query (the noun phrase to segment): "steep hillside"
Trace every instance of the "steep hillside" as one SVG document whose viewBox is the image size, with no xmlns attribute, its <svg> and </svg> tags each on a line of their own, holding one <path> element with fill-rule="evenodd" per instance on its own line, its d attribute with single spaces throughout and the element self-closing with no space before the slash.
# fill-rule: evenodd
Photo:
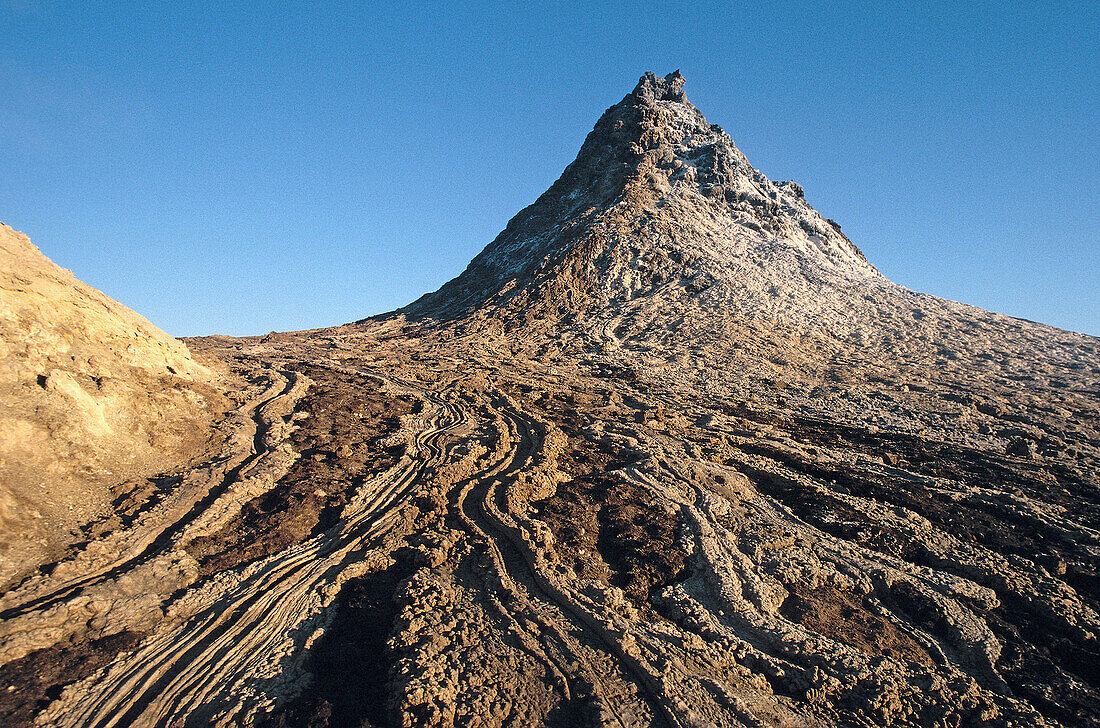
<svg viewBox="0 0 1100 728">
<path fill-rule="evenodd" d="M 0 224 L 0 416 L 0 584 L 5 584 L 45 557 L 61 555 L 59 549 L 78 535 L 75 528 L 110 506 L 110 486 L 129 477 L 158 471 L 204 442 L 210 415 L 207 398 L 218 396 L 208 382 L 213 375 L 192 359 L 186 347 L 131 311 L 52 263 L 22 234 Z"/>
<path fill-rule="evenodd" d="M 632 93 L 605 112 L 562 177 L 532 205 L 520 212 L 459 277 L 402 310 L 407 315 L 445 320 L 472 315 L 524 326 L 624 305 L 638 297 L 658 296 L 671 305 L 689 303 L 709 309 L 733 307 L 733 312 L 797 313 L 802 315 L 828 309 L 835 289 L 875 290 L 888 284 L 834 224 L 810 208 L 796 182 L 774 183 L 752 167 L 721 128 L 708 122 L 683 94 L 684 78 L 677 72 L 662 79 L 647 73 Z"/>
</svg>

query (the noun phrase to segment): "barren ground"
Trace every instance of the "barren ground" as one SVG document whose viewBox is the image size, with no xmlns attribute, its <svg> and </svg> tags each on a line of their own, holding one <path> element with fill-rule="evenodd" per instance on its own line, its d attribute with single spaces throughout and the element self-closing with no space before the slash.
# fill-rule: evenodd
<svg viewBox="0 0 1100 728">
<path fill-rule="evenodd" d="M 214 337 L 186 342 L 198 359 L 223 373 L 216 385 L 233 401 L 202 452 L 181 467 L 115 484 L 112 509 L 88 522 L 60 560 L 31 573 L 0 596 L 0 723 L 11 726 L 651 726 L 1066 727 L 1100 725 L 1100 340 L 906 291 L 883 278 L 833 223 L 810 208 L 797 184 L 767 181 L 683 96 L 681 76 L 647 76 L 600 120 L 575 163 L 455 280 L 399 312 L 332 329 L 241 339 Z"/>
<path fill-rule="evenodd" d="M 227 362 L 244 387 L 239 414 L 223 423 L 224 454 L 172 476 L 173 489 L 135 488 L 85 551 L 4 596 L 4 719 L 8 724 L 109 725 L 225 720 L 270 725 L 1037 725 L 1087 725 L 1100 715 L 1094 617 L 1097 610 L 1095 441 L 1065 442 L 1057 453 L 1017 455 L 1006 451 L 1023 414 L 973 415 L 998 437 L 959 443 L 951 421 L 917 430 L 835 422 L 741 401 L 703 401 L 674 382 L 614 376 L 601 359 L 540 361 L 461 342 L 397 336 L 389 324 L 301 335 L 191 341 L 192 349 Z M 1065 427 L 1027 416 L 1033 428 Z"/>
</svg>

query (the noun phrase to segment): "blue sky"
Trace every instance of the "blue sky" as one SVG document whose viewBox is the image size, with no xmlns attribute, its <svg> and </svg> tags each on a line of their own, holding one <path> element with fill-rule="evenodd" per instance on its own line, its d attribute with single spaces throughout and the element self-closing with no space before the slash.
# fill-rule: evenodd
<svg viewBox="0 0 1100 728">
<path fill-rule="evenodd" d="M 659 3 L 271 3 L 135 3 L 0 0 L 0 220 L 27 233 L 49 257 L 176 335 L 251 334 L 337 324 L 398 307 L 454 276 L 507 222 L 557 178 L 601 113 L 630 91 L 643 71 L 683 70 L 688 97 L 770 178 L 800 181 L 811 204 L 833 219 L 886 275 L 911 288 L 1091 334 L 1100 334 L 1100 15 L 1099 3 Z"/>
</svg>

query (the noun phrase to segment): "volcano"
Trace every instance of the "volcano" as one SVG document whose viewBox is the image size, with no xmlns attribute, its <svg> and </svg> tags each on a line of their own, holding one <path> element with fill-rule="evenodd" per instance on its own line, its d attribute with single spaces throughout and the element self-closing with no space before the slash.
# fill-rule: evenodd
<svg viewBox="0 0 1100 728">
<path fill-rule="evenodd" d="M 210 337 L 185 341 L 193 355 L 219 373 L 218 389 L 234 403 L 191 463 L 117 486 L 111 512 L 82 525 L 84 539 L 0 596 L 0 713 L 9 725 L 502 726 L 1087 726 L 1100 722 L 1100 369 L 1097 339 L 911 291 L 886 279 L 834 222 L 812 209 L 798 183 L 769 181 L 687 99 L 681 74 L 644 75 L 632 92 L 605 112 L 559 180 L 506 227 L 457 278 L 397 311 L 331 328 L 247 338 Z"/>
<path fill-rule="evenodd" d="M 546 323 L 611 307 L 623 307 L 636 298 L 657 296 L 676 307 L 731 308 L 743 312 L 751 302 L 787 298 L 775 305 L 793 310 L 821 309 L 828 288 L 872 286 L 886 282 L 833 222 L 823 218 L 806 203 L 802 189 L 795 182 L 774 183 L 753 168 L 720 127 L 710 124 L 683 94 L 684 78 L 676 72 L 662 79 L 647 73 L 630 95 L 605 112 L 562 177 L 532 205 L 520 212 L 459 277 L 402 310 L 407 316 L 453 319 L 476 313 L 529 327 L 535 320 Z"/>
</svg>

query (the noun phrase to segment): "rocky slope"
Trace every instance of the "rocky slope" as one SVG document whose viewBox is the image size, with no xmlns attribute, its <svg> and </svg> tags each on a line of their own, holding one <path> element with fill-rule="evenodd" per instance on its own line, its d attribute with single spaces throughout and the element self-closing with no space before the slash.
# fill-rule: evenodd
<svg viewBox="0 0 1100 728">
<path fill-rule="evenodd" d="M 212 374 L 192 359 L 186 347 L 137 314 L 80 281 L 48 260 L 25 236 L 0 223 L 0 395 L 0 585 L 6 585 L 46 558 L 60 556 L 60 549 L 79 535 L 72 531 L 111 504 L 110 486 L 129 476 L 157 473 L 204 441 L 210 417 L 207 398 L 217 396 L 208 383 Z"/>
<path fill-rule="evenodd" d="M 724 316 L 771 323 L 783 317 L 802 328 L 824 315 L 818 325 L 847 326 L 838 297 L 879 295 L 879 288 L 890 285 L 841 232 L 839 225 L 822 217 L 806 203 L 801 187 L 794 182 L 774 183 L 753 168 L 720 127 L 710 124 L 683 95 L 683 78 L 677 73 L 663 79 L 648 74 L 633 92 L 604 114 L 563 176 L 531 206 L 520 212 L 459 277 L 402 310 L 410 318 L 448 321 L 458 318 L 545 331 L 563 319 L 602 315 L 610 308 L 628 308 L 639 298 L 699 314 L 710 329 Z"/>
<path fill-rule="evenodd" d="M 769 182 L 684 98 L 682 77 L 645 75 L 634 91 L 603 115 L 571 167 L 452 282 L 397 312 L 343 327 L 250 339 L 212 338 L 188 342 L 194 351 L 219 360 L 240 379 L 235 410 L 219 424 L 210 454 L 120 494 L 113 514 L 87 525 L 88 543 L 58 565 L 0 596 L 0 714 L 11 725 L 518 726 L 1088 726 L 1100 722 L 1100 579 L 1100 373 L 1098 340 L 907 291 L 883 278 L 833 224 L 810 208 L 797 184 Z"/>
</svg>

